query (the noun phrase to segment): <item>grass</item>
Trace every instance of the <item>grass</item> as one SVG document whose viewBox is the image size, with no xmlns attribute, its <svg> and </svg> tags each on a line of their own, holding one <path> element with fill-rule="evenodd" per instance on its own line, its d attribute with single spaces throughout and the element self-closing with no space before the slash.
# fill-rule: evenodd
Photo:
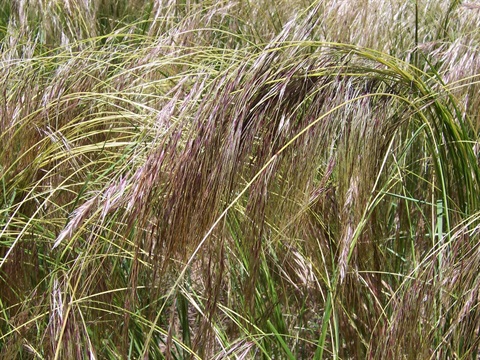
<svg viewBox="0 0 480 360">
<path fill-rule="evenodd" d="M 474 2 L 452 1 L 222 1 L 0 1 L 0 204 L 0 358 L 51 359 L 225 359 L 387 359 L 477 359 L 479 351 L 479 288 L 480 170 L 478 159 L 480 120 L 479 33 L 480 9 Z"/>
</svg>

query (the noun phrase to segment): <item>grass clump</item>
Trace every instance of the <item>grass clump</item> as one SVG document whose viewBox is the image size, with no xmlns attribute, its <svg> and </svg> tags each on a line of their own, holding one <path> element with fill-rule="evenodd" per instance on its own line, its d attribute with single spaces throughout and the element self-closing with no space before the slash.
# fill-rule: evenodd
<svg viewBox="0 0 480 360">
<path fill-rule="evenodd" d="M 217 359 L 230 358 L 301 359 L 348 358 L 477 358 L 479 346 L 478 243 L 480 217 L 478 149 L 479 114 L 478 6 L 460 1 L 414 2 L 386 1 L 322 2 L 286 1 L 177 1 L 155 2 L 118 1 L 66 2 L 20 0 L 0 3 L 0 78 L 3 85 L 0 97 L 0 358 L 87 358 Z"/>
</svg>

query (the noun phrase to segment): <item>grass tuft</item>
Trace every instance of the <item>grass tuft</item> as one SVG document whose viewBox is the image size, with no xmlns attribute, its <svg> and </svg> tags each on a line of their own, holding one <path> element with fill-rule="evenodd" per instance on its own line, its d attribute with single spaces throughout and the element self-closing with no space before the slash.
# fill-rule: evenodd
<svg viewBox="0 0 480 360">
<path fill-rule="evenodd" d="M 480 227 L 479 110 L 479 9 L 475 4 L 459 1 L 254 1 L 27 1 L 0 2 L 0 267 L 0 358 L 77 359 L 223 359 L 478 358 L 479 348 L 479 231 Z"/>
</svg>

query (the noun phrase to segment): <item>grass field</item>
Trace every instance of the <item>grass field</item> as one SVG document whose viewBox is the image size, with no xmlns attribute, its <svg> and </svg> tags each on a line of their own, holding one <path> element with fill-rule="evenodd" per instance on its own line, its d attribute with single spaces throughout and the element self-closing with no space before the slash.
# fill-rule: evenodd
<svg viewBox="0 0 480 360">
<path fill-rule="evenodd" d="M 477 359 L 480 355 L 480 142 L 480 2 L 455 0 L 326 0 L 313 2 L 300 0 L 62 0 L 0 0 L 0 281 L 0 359 Z"/>
</svg>

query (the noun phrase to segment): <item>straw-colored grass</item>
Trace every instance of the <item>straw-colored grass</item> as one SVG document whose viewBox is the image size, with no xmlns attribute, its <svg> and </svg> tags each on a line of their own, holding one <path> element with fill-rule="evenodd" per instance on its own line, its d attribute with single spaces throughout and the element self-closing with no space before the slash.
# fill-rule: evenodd
<svg viewBox="0 0 480 360">
<path fill-rule="evenodd" d="M 479 267 L 480 193 L 479 142 L 480 120 L 480 8 L 475 2 L 371 0 L 334 1 L 136 1 L 116 0 L 64 1 L 17 0 L 0 2 L 0 243 L 0 359 L 324 359 L 477 359 L 480 345 L 480 288 Z"/>
</svg>

